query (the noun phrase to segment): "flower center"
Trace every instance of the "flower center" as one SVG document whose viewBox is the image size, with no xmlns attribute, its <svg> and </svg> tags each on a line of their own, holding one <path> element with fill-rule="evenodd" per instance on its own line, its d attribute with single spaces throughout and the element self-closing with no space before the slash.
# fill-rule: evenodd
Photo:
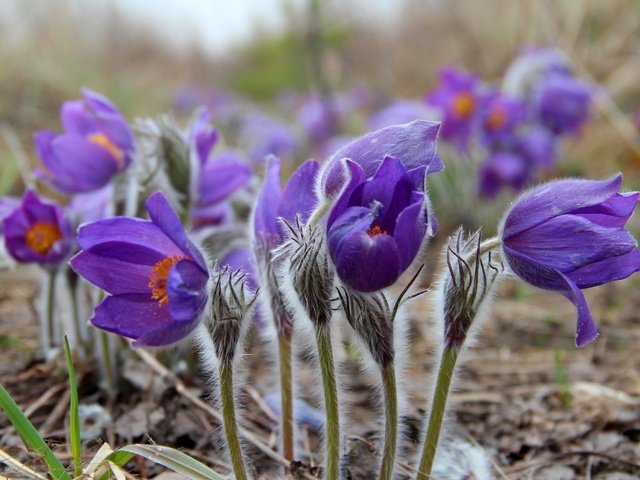
<svg viewBox="0 0 640 480">
<path fill-rule="evenodd" d="M 455 117 L 459 119 L 466 119 L 471 116 L 475 109 L 475 99 L 473 95 L 469 92 L 464 91 L 456 94 L 453 99 L 452 105 L 452 109 Z"/>
<path fill-rule="evenodd" d="M 486 127 L 490 130 L 497 130 L 501 128 L 506 124 L 507 118 L 507 114 L 504 108 L 496 106 L 492 108 L 488 117 L 486 121 Z"/>
<path fill-rule="evenodd" d="M 151 290 L 151 298 L 158 301 L 158 305 L 161 306 L 168 303 L 169 299 L 167 289 L 167 278 L 173 266 L 181 260 L 187 258 L 184 256 L 167 256 L 155 264 L 149 276 L 149 281 L 148 286 Z"/>
<path fill-rule="evenodd" d="M 388 231 L 381 229 L 381 227 L 376 225 L 377 226 L 370 227 L 367 232 L 370 237 L 372 237 L 380 235 L 388 235 Z"/>
<path fill-rule="evenodd" d="M 113 156 L 116 161 L 118 165 L 119 169 L 123 169 L 125 165 L 124 152 L 117 146 L 105 135 L 101 133 L 91 133 L 87 138 L 90 142 L 101 147 L 105 149 Z"/>
<path fill-rule="evenodd" d="M 32 225 L 26 234 L 26 242 L 27 246 L 40 255 L 46 255 L 51 249 L 56 242 L 63 238 L 63 235 L 57 225 L 48 222 L 38 221 Z"/>
</svg>

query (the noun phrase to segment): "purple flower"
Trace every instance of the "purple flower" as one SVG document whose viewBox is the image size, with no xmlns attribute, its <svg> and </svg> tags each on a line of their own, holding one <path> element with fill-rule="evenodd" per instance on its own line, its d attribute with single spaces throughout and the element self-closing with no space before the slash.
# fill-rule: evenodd
<svg viewBox="0 0 640 480">
<path fill-rule="evenodd" d="M 262 163 L 268 155 L 272 155 L 291 160 L 298 149 L 298 140 L 294 131 L 290 126 L 263 113 L 252 113 L 246 117 L 242 126 L 241 137 L 241 144 L 248 146 L 251 159 L 256 163 Z"/>
<path fill-rule="evenodd" d="M 502 88 L 507 94 L 524 98 L 528 97 L 538 84 L 542 78 L 554 74 L 571 75 L 568 62 L 568 58 L 559 49 L 553 48 L 528 48 L 513 61 L 505 73 Z"/>
<path fill-rule="evenodd" d="M 96 308 L 91 321 L 96 327 L 136 340 L 136 345 L 162 346 L 176 342 L 187 336 L 196 327 L 207 300 L 206 286 L 208 279 L 207 266 L 201 253 L 188 238 L 179 219 L 162 193 L 156 192 L 147 199 L 146 206 L 151 220 L 123 217 L 111 218 L 84 225 L 79 229 L 77 241 L 83 250 L 69 261 L 75 271 L 90 282 L 111 294 Z"/>
<path fill-rule="evenodd" d="M 236 248 L 227 253 L 223 259 L 219 263 L 220 267 L 228 266 L 233 271 L 241 270 L 246 274 L 247 284 L 251 290 L 256 291 L 258 288 L 258 284 L 255 269 L 254 258 L 249 248 L 243 247 L 239 248 Z"/>
<path fill-rule="evenodd" d="M 534 126 L 520 136 L 515 147 L 516 152 L 527 160 L 528 164 L 532 167 L 548 170 L 554 167 L 556 152 L 556 139 L 553 134 L 543 127 L 539 126 Z"/>
<path fill-rule="evenodd" d="M 0 236 L 3 232 L 3 223 L 4 219 L 16 210 L 20 206 L 21 202 L 19 199 L 11 197 L 0 197 Z"/>
<path fill-rule="evenodd" d="M 66 217 L 62 208 L 54 203 L 42 201 L 33 190 L 28 190 L 25 194 L 20 205 L 3 219 L 3 228 L 6 248 L 13 258 L 19 262 L 28 263 L 39 263 L 45 265 L 55 265 L 60 263 L 69 255 L 72 244 L 72 229 L 70 221 Z"/>
<path fill-rule="evenodd" d="M 529 182 L 531 173 L 526 159 L 520 155 L 512 152 L 504 151 L 500 151 L 490 155 L 481 166 L 479 178 L 479 191 L 482 196 L 488 198 L 494 198 L 504 186 L 508 186 L 516 190 L 521 190 Z"/>
<path fill-rule="evenodd" d="M 363 169 L 353 161 L 346 161 L 352 177 L 330 213 L 327 224 L 327 235 L 329 252 L 339 277 L 347 285 L 355 290 L 363 292 L 373 292 L 392 285 L 410 265 L 416 256 L 428 231 L 427 218 L 427 204 L 425 195 L 400 160 L 387 156 L 371 179 L 367 180 Z"/>
<path fill-rule="evenodd" d="M 37 152 L 44 164 L 45 171 L 37 170 L 36 174 L 62 192 L 72 194 L 93 191 L 105 186 L 116 174 L 123 171 L 129 166 L 134 145 L 133 137 L 124 117 L 108 99 L 87 89 L 82 89 L 84 99 L 68 101 L 63 104 L 60 115 L 65 132 L 60 134 L 45 130 L 35 134 L 34 139 Z"/>
<path fill-rule="evenodd" d="M 397 99 L 375 113 L 369 119 L 368 124 L 370 130 L 377 130 L 389 126 L 408 123 L 415 120 L 427 118 L 428 110 L 426 106 L 421 102 L 403 99 Z"/>
<path fill-rule="evenodd" d="M 633 212 L 640 196 L 638 192 L 620 193 L 622 178 L 621 174 L 606 180 L 560 180 L 544 184 L 522 195 L 503 219 L 500 229 L 504 256 L 513 272 L 523 280 L 537 287 L 560 292 L 577 306 L 578 314 L 576 344 L 581 347 L 598 337 L 598 332 L 581 289 L 587 288 L 626 278 L 640 269 L 640 254 L 637 248 L 637 242 L 624 226 Z"/>
<path fill-rule="evenodd" d="M 279 219 L 283 219 L 291 224 L 295 223 L 296 215 L 299 215 L 302 223 L 306 223 L 318 200 L 314 191 L 315 179 L 319 170 L 319 163 L 314 160 L 308 160 L 297 168 L 291 175 L 284 188 L 281 188 L 280 179 L 281 162 L 276 156 L 270 156 L 268 160 L 265 178 L 254 209 L 253 220 L 255 243 L 259 251 L 269 251 L 282 243 L 286 237 L 286 228 Z"/>
<path fill-rule="evenodd" d="M 554 133 L 559 135 L 566 134 L 575 134 L 579 132 L 588 118 L 592 94 L 592 89 L 588 84 L 569 75 L 561 74 L 554 74 L 548 76 L 541 81 L 537 88 L 536 103 L 541 122 Z"/>
<path fill-rule="evenodd" d="M 344 159 L 350 159 L 361 167 L 365 178 L 370 178 L 377 171 L 386 155 L 399 158 L 405 169 L 409 171 L 411 175 L 422 180 L 426 174 L 437 173 L 445 167 L 436 153 L 436 140 L 440 127 L 440 123 L 421 120 L 416 120 L 410 123 L 388 127 L 367 134 L 354 140 L 333 154 L 326 162 L 319 178 L 321 192 L 329 198 L 333 198 L 341 191 L 348 179 L 347 173 L 344 169 Z"/>
<path fill-rule="evenodd" d="M 483 103 L 481 126 L 482 126 L 482 132 L 485 142 L 491 145 L 511 146 L 516 142 L 516 130 L 527 117 L 527 110 L 525 104 L 515 98 L 509 97 L 498 92 L 492 92 Z"/>
<path fill-rule="evenodd" d="M 339 106 L 336 102 L 336 98 L 323 99 L 322 97 L 312 96 L 307 99 L 300 107 L 297 114 L 297 120 L 299 125 L 303 128 L 312 144 L 316 145 L 320 145 L 331 137 L 336 133 L 338 117 L 342 114 L 338 110 Z"/>
<path fill-rule="evenodd" d="M 453 67 L 444 67 L 440 73 L 440 87 L 428 94 L 426 99 L 427 103 L 441 110 L 443 118 L 442 133 L 443 138 L 454 143 L 461 149 L 466 149 L 473 131 L 478 121 L 478 115 L 482 108 L 481 84 L 476 76 L 459 70 Z"/>
</svg>

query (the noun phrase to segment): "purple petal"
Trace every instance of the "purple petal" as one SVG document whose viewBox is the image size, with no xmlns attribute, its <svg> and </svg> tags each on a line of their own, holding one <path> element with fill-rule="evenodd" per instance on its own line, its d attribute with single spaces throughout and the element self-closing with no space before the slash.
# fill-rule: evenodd
<svg viewBox="0 0 640 480">
<path fill-rule="evenodd" d="M 150 299 L 150 294 L 131 293 L 111 296 L 107 297 L 97 306 L 91 319 L 91 323 L 99 328 L 128 338 L 137 339 L 159 328 L 167 328 L 173 323 L 169 315 L 169 308 L 165 305 L 160 307 L 157 301 Z"/>
<path fill-rule="evenodd" d="M 135 293 L 146 294 L 147 300 L 151 300 L 151 291 L 149 284 L 152 266 L 139 263 L 133 263 L 99 255 L 86 251 L 81 251 L 70 260 L 70 264 L 74 271 L 91 283 L 112 294 Z"/>
<path fill-rule="evenodd" d="M 199 192 L 198 201 L 199 206 L 209 205 L 224 200 L 237 190 L 245 185 L 251 178 L 253 173 L 250 166 L 238 161 L 234 158 L 212 158 L 205 164 L 200 173 L 198 192 Z"/>
<path fill-rule="evenodd" d="M 619 192 L 623 176 L 619 174 L 607 180 L 559 180 L 546 183 L 527 192 L 514 202 L 514 206 L 506 215 L 503 221 L 501 230 L 503 239 L 507 239 L 512 236 L 557 216 L 583 208 L 589 207 L 603 203 Z"/>
<path fill-rule="evenodd" d="M 197 119 L 192 126 L 190 134 L 194 146 L 197 152 L 200 163 L 204 164 L 207 160 L 218 139 L 218 132 L 210 125 L 211 115 L 207 108 L 202 108 L 199 113 Z"/>
<path fill-rule="evenodd" d="M 281 201 L 282 193 L 280 181 L 281 162 L 279 158 L 272 155 L 267 158 L 267 166 L 264 179 L 263 184 L 256 200 L 253 217 L 254 231 L 257 238 L 270 238 L 273 242 L 278 236 L 277 222 L 278 208 Z"/>
<path fill-rule="evenodd" d="M 208 278 L 208 274 L 199 267 L 194 261 L 184 259 L 178 262 L 172 267 L 167 279 L 167 289 L 169 301 L 169 308 L 172 319 L 179 322 L 191 322 L 197 320 L 205 305 L 207 298 L 206 286 Z"/>
<path fill-rule="evenodd" d="M 77 242 L 81 248 L 101 255 L 112 256 L 121 260 L 135 263 L 151 265 L 166 256 L 179 256 L 184 254 L 159 227 L 148 221 L 136 218 L 116 217 L 82 225 L 78 231 Z M 108 245 L 106 250 L 100 250 L 99 247 L 104 244 Z M 121 247 L 119 252 L 115 247 Z"/>
<path fill-rule="evenodd" d="M 157 191 L 150 196 L 145 203 L 147 209 L 152 222 L 158 226 L 185 254 L 193 258 L 200 266 L 203 270 L 207 269 L 205 260 L 200 252 L 189 239 L 181 222 L 177 215 L 162 192 Z"/>
<path fill-rule="evenodd" d="M 88 112 L 84 101 L 80 100 L 72 100 L 63 103 L 60 114 L 62 124 L 66 133 L 76 134 L 80 136 L 85 137 L 91 133 L 96 131 L 96 124 L 95 117 L 92 113 Z"/>
<path fill-rule="evenodd" d="M 588 288 L 619 280 L 625 279 L 634 273 L 640 270 L 640 252 L 634 248 L 625 254 L 604 259 L 584 266 L 566 274 L 566 276 L 580 288 Z"/>
<path fill-rule="evenodd" d="M 81 90 L 82 95 L 93 111 L 97 113 L 119 113 L 119 111 L 115 105 L 105 96 L 101 94 L 84 87 Z"/>
<path fill-rule="evenodd" d="M 504 240 L 504 244 L 540 264 L 564 273 L 570 272 L 580 267 L 614 256 L 622 255 L 637 247 L 637 242 L 628 232 L 620 228 L 610 228 L 599 226 L 577 215 L 561 215 Z"/>
<path fill-rule="evenodd" d="M 408 207 L 398 215 L 395 230 L 393 236 L 396 242 L 398 251 L 400 256 L 400 267 L 401 271 L 406 270 L 415 258 L 424 239 L 427 228 L 424 207 L 424 202 L 422 200 Z"/>
<path fill-rule="evenodd" d="M 316 177 L 320 167 L 318 162 L 314 160 L 308 160 L 297 168 L 291 175 L 284 188 L 277 212 L 278 217 L 280 217 L 292 224 L 295 220 L 296 214 L 299 214 L 303 223 L 306 223 L 313 209 L 317 203 L 317 199 L 314 188 Z"/>
<path fill-rule="evenodd" d="M 433 122 L 422 120 L 416 120 L 410 123 L 388 127 L 368 134 L 355 140 L 333 154 L 326 162 L 348 158 L 359 164 L 362 168 L 366 177 L 371 177 L 376 171 L 386 156 L 391 156 L 399 158 L 408 170 L 424 165 L 429 165 L 435 158 L 436 139 L 440 126 L 439 122 Z"/>
<path fill-rule="evenodd" d="M 568 278 L 564 274 L 559 275 L 566 284 L 567 289 L 562 293 L 566 297 L 576 306 L 578 313 L 576 337 L 576 347 L 582 347 L 594 340 L 599 334 L 598 330 L 593 320 L 587 303 L 581 290 Z"/>
<path fill-rule="evenodd" d="M 254 290 L 258 289 L 256 270 L 253 256 L 251 252 L 248 248 L 237 248 L 228 253 L 219 263 L 221 267 L 228 266 L 232 271 L 236 271 L 242 269 L 247 276 L 247 283 L 250 288 Z"/>
<path fill-rule="evenodd" d="M 639 192 L 630 192 L 615 195 L 608 200 L 600 204 L 575 210 L 571 212 L 574 215 L 578 215 L 592 222 L 605 227 L 612 227 L 623 228 L 637 205 L 640 194 Z"/>
<path fill-rule="evenodd" d="M 371 236 L 368 233 L 373 217 L 369 209 L 362 207 L 351 207 L 338 217 L 329 230 L 328 235 L 329 251 L 338 275 L 343 282 L 359 292 L 373 292 L 389 286 L 394 283 L 401 274 L 400 265 L 400 255 L 395 240 L 390 235 L 382 234 Z"/>
<path fill-rule="evenodd" d="M 348 182 L 337 200 L 336 200 L 327 220 L 327 227 L 329 228 L 338 216 L 348 207 L 350 198 L 355 189 L 365 180 L 364 172 L 358 164 L 348 159 L 344 159 L 339 162 L 341 167 L 345 169 L 348 175 Z"/>
</svg>

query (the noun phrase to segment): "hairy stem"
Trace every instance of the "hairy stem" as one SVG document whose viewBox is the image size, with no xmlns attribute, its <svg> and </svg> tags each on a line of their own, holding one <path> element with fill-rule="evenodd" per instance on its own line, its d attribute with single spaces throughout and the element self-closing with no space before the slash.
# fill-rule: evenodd
<svg viewBox="0 0 640 480">
<path fill-rule="evenodd" d="M 235 406 L 233 380 L 233 367 L 231 363 L 224 363 L 220 365 L 219 374 L 219 383 L 221 407 L 225 434 L 233 471 L 236 480 L 247 480 L 247 476 L 238 434 L 238 429 L 235 411 Z"/>
<path fill-rule="evenodd" d="M 55 345 L 55 331 L 54 312 L 55 300 L 56 278 L 56 270 L 50 270 L 48 274 L 46 289 L 46 299 L 45 310 L 46 320 L 45 341 L 44 343 L 45 349 L 53 349 Z"/>
<path fill-rule="evenodd" d="M 397 446 L 398 424 L 398 413 L 397 384 L 394 364 L 391 363 L 381 368 L 381 371 L 384 397 L 385 419 L 385 434 L 384 441 L 383 456 L 379 478 L 382 480 L 391 480 L 393 477 L 393 472 L 395 464 L 395 458 Z"/>
<path fill-rule="evenodd" d="M 293 406 L 292 377 L 292 335 L 285 333 L 278 334 L 281 399 L 282 442 L 282 452 L 284 457 L 292 462 L 295 458 L 294 453 Z"/>
<path fill-rule="evenodd" d="M 446 408 L 447 399 L 459 352 L 457 349 L 445 347 L 441 359 L 429 420 L 427 432 L 420 462 L 418 469 L 417 480 L 426 480 L 430 478 L 445 412 Z"/>
<path fill-rule="evenodd" d="M 326 453 L 324 479 L 329 480 L 338 480 L 339 476 L 339 456 L 340 438 L 339 413 L 336 376 L 333 355 L 330 330 L 327 325 L 315 326 L 315 331 L 322 381 L 326 419 L 326 428 L 325 435 Z"/>
<path fill-rule="evenodd" d="M 68 272 L 67 276 L 72 312 L 72 320 L 74 332 L 74 336 L 78 346 L 82 348 L 82 351 L 86 354 L 90 353 L 88 346 L 84 341 L 82 334 L 81 324 L 78 301 L 77 277 L 73 278 L 74 272 Z"/>
<path fill-rule="evenodd" d="M 317 225 L 322 218 L 328 211 L 330 206 L 329 202 L 326 201 L 321 204 L 315 209 L 307 223 L 308 227 L 311 229 Z"/>
<path fill-rule="evenodd" d="M 112 365 L 111 348 L 110 349 L 108 334 L 103 331 L 99 331 L 101 356 L 100 360 L 102 368 L 104 386 L 110 395 L 114 394 L 115 388 Z"/>
</svg>

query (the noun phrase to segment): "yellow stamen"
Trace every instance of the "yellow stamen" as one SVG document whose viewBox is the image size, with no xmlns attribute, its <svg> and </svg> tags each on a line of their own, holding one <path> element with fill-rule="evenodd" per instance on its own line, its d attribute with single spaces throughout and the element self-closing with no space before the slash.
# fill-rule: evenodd
<svg viewBox="0 0 640 480">
<path fill-rule="evenodd" d="M 475 109 L 476 103 L 474 96 L 469 92 L 465 91 L 456 94 L 453 98 L 452 109 L 455 117 L 459 119 L 466 119 L 470 117 L 473 113 Z"/>
<path fill-rule="evenodd" d="M 388 231 L 381 229 L 381 227 L 376 225 L 368 229 L 367 234 L 372 237 L 379 235 L 388 235 Z"/>
<path fill-rule="evenodd" d="M 125 165 L 125 156 L 123 151 L 117 146 L 105 135 L 101 133 L 92 133 L 87 138 L 90 142 L 103 148 L 107 150 L 115 159 L 119 167 L 119 169 L 123 169 Z"/>
<path fill-rule="evenodd" d="M 490 130 L 497 130 L 501 128 L 506 124 L 507 118 L 507 114 L 504 108 L 497 106 L 492 108 L 488 117 L 486 121 L 486 127 Z"/>
<path fill-rule="evenodd" d="M 169 301 L 167 290 L 167 278 L 173 266 L 178 262 L 187 257 L 183 256 L 167 256 L 155 264 L 149 276 L 149 281 L 148 286 L 151 290 L 151 298 L 158 301 L 159 306 L 162 306 Z"/>
<path fill-rule="evenodd" d="M 57 225 L 48 222 L 38 221 L 32 225 L 26 234 L 26 245 L 37 253 L 44 256 L 48 253 L 56 242 L 62 239 L 63 235 Z"/>
</svg>

